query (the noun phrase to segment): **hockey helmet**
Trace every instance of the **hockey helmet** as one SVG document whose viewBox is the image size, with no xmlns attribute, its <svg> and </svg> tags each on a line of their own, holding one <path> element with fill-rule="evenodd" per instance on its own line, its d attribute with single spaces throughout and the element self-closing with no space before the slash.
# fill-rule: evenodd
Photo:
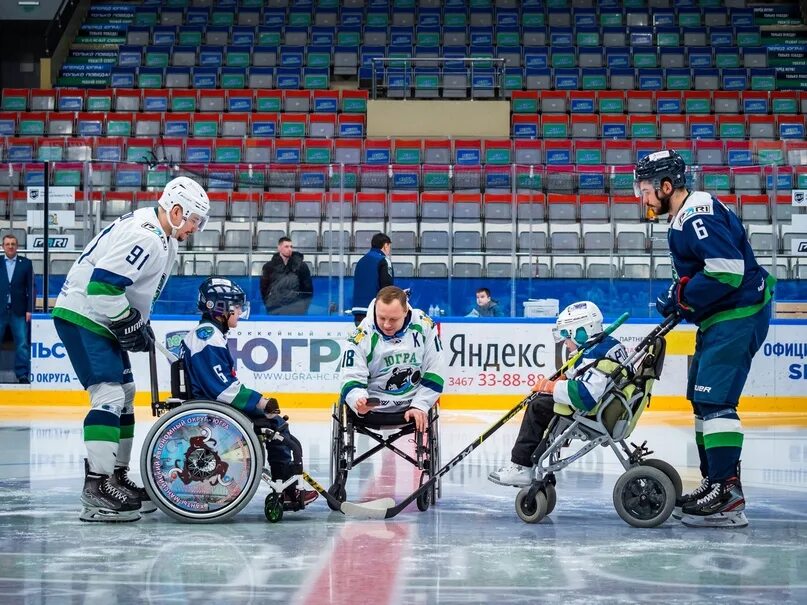
<svg viewBox="0 0 807 605">
<path fill-rule="evenodd" d="M 169 223 L 175 231 L 181 228 L 186 221 L 190 220 L 198 223 L 199 231 L 203 230 L 207 224 L 210 207 L 210 200 L 203 187 L 193 180 L 183 175 L 168 182 L 158 202 L 159 206 L 169 215 Z M 178 225 L 171 224 L 170 213 L 172 208 L 177 205 L 181 206 L 183 213 L 183 221 Z"/>
<path fill-rule="evenodd" d="M 637 164 L 634 171 L 634 191 L 637 197 L 641 197 L 640 183 L 649 180 L 657 191 L 661 188 L 663 180 L 669 179 L 674 189 L 686 187 L 686 165 L 681 155 L 672 150 L 662 150 L 648 155 L 641 159 Z"/>
<path fill-rule="evenodd" d="M 590 339 L 603 331 L 603 316 L 597 305 L 589 301 L 581 301 L 568 306 L 558 315 L 553 333 L 558 343 L 570 337 L 578 345 L 582 345 Z"/>
<path fill-rule="evenodd" d="M 213 276 L 206 279 L 199 287 L 198 302 L 198 309 L 204 313 L 208 313 L 215 319 L 228 315 L 238 308 L 242 309 L 239 318 L 248 320 L 250 307 L 245 293 L 241 287 L 233 281 L 224 277 Z"/>
</svg>

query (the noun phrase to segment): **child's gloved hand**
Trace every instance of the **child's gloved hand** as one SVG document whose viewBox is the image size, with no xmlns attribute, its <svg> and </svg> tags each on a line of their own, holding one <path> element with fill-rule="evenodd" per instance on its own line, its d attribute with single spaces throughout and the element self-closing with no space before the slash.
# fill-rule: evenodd
<svg viewBox="0 0 807 605">
<path fill-rule="evenodd" d="M 532 391 L 538 393 L 552 394 L 554 390 L 555 386 L 555 381 L 543 377 L 538 379 L 537 383 L 533 386 Z"/>
</svg>

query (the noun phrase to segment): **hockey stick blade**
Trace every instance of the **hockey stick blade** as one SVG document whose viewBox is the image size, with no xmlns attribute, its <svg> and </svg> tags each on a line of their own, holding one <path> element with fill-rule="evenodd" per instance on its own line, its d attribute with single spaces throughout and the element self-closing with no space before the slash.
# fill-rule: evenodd
<svg viewBox="0 0 807 605">
<path fill-rule="evenodd" d="M 388 513 L 394 504 L 394 500 L 387 498 L 365 503 L 355 503 L 347 501 L 341 504 L 340 511 L 347 516 L 355 518 L 374 519 L 384 519 L 388 517 Z M 383 500 L 388 500 L 387 506 L 381 508 L 370 505 Z"/>
<path fill-rule="evenodd" d="M 341 509 L 344 514 L 361 518 L 382 519 L 389 519 L 395 517 L 420 495 L 431 489 L 438 480 L 471 453 L 501 427 L 540 394 L 531 393 L 440 469 L 427 481 L 398 505 L 382 510 L 346 502 L 342 504 Z M 623 313 L 618 319 L 603 330 L 603 332 L 580 347 L 574 355 L 553 374 L 552 379 L 557 379 L 566 369 L 572 365 L 581 357 L 583 353 L 602 341 L 604 337 L 611 334 L 628 319 L 629 313 Z"/>
<path fill-rule="evenodd" d="M 361 510 L 379 510 L 383 513 L 390 507 L 394 505 L 394 499 L 387 497 L 378 499 L 359 504 L 348 502 L 342 502 L 336 498 L 326 490 L 309 474 L 305 470 L 301 474 L 302 478 L 322 496 L 335 510 L 339 510 L 345 514 L 349 514 L 344 510 L 345 504 L 349 505 L 348 510 L 352 507 L 356 507 Z"/>
</svg>

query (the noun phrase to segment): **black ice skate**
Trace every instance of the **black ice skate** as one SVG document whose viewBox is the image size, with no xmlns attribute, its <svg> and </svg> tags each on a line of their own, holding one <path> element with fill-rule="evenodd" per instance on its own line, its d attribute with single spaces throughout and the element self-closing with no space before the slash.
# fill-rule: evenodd
<svg viewBox="0 0 807 605">
<path fill-rule="evenodd" d="M 682 510 L 683 506 L 694 502 L 706 495 L 711 489 L 711 484 L 708 478 L 704 477 L 698 487 L 695 488 L 692 492 L 682 495 L 681 497 L 676 499 L 675 507 L 672 514 L 672 517 L 677 520 L 681 520 L 683 515 Z"/>
<path fill-rule="evenodd" d="M 687 503 L 682 508 L 682 523 L 690 527 L 717 527 L 738 528 L 748 526 L 748 521 L 744 513 L 745 501 L 740 482 L 737 477 L 731 477 L 723 481 L 717 482 L 712 484 L 708 493 L 694 502 Z"/>
<path fill-rule="evenodd" d="M 88 463 L 85 459 L 85 480 L 81 498 L 83 509 L 80 516 L 80 521 L 91 522 L 128 522 L 140 520 L 140 501 L 131 499 L 120 489 L 114 484 L 109 475 L 90 472 Z"/>
<path fill-rule="evenodd" d="M 129 499 L 139 501 L 141 505 L 139 509 L 141 513 L 149 513 L 157 511 L 156 505 L 152 502 L 146 490 L 135 483 L 128 477 L 128 466 L 116 466 L 112 478 L 114 485 L 126 494 Z"/>
</svg>

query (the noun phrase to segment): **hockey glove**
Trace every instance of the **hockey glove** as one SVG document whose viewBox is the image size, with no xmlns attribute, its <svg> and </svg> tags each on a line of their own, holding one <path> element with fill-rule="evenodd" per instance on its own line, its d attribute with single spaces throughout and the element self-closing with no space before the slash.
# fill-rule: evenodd
<svg viewBox="0 0 807 605">
<path fill-rule="evenodd" d="M 680 315 L 693 312 L 693 308 L 686 303 L 683 298 L 684 287 L 689 280 L 689 277 L 683 277 L 671 284 L 666 292 L 657 297 L 656 306 L 657 310 L 662 316 L 666 317 L 674 313 Z"/>
<path fill-rule="evenodd" d="M 537 383 L 533 386 L 532 391 L 537 393 L 552 394 L 554 390 L 555 386 L 555 381 L 547 379 L 542 377 L 543 378 L 538 379 Z"/>
<path fill-rule="evenodd" d="M 149 350 L 154 340 L 154 335 L 152 329 L 143 319 L 139 311 L 132 307 L 129 314 L 121 320 L 114 321 L 110 324 L 109 329 L 116 337 L 121 347 L 124 351 L 135 352 L 145 352 Z"/>
<path fill-rule="evenodd" d="M 280 409 L 278 401 L 273 397 L 265 397 L 266 403 L 264 410 L 265 414 L 280 414 Z"/>
</svg>

